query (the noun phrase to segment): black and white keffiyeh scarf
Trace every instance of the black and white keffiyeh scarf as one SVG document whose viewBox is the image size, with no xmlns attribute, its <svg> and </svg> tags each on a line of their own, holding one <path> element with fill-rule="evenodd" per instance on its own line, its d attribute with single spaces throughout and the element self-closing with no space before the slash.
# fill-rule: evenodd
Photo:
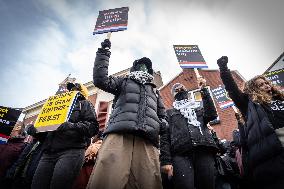
<svg viewBox="0 0 284 189">
<path fill-rule="evenodd" d="M 179 110 L 182 115 L 186 118 L 187 118 L 188 122 L 188 126 L 190 126 L 192 125 L 199 128 L 200 133 L 203 135 L 201 128 L 201 124 L 197 119 L 196 113 L 195 110 L 197 108 L 200 106 L 200 102 L 197 102 L 193 100 L 184 99 L 184 100 L 177 101 L 177 100 L 173 102 L 173 107 L 177 110 Z"/>
<path fill-rule="evenodd" d="M 137 81 L 138 82 L 142 84 L 144 84 L 148 82 L 150 82 L 155 78 L 152 75 L 146 72 L 142 71 L 133 71 L 135 72 L 130 72 L 129 77 L 130 78 Z"/>
</svg>

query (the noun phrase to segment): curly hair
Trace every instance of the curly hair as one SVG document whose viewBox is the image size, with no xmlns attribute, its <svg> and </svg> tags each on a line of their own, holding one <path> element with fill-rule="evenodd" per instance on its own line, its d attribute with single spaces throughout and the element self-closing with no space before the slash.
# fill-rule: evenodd
<svg viewBox="0 0 284 189">
<path fill-rule="evenodd" d="M 245 83 L 244 87 L 243 92 L 249 95 L 250 98 L 254 101 L 262 104 L 265 103 L 270 103 L 272 100 L 272 98 L 281 99 L 279 100 L 284 100 L 284 93 L 280 90 L 278 86 L 273 85 L 265 76 L 261 75 L 258 75 L 253 78 Z M 263 79 L 263 80 L 268 82 L 271 88 L 272 95 L 260 90 L 260 89 L 256 82 L 257 79 Z"/>
</svg>

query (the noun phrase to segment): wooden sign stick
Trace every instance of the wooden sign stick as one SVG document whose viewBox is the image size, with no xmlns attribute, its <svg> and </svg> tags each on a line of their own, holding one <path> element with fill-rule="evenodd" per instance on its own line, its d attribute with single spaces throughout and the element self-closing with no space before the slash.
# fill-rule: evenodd
<svg viewBox="0 0 284 189">
<path fill-rule="evenodd" d="M 238 113 L 238 111 L 236 107 L 234 106 L 232 106 L 233 109 L 235 113 Z"/>
<path fill-rule="evenodd" d="M 197 69 L 198 68 L 194 68 L 194 71 L 196 75 L 196 76 L 198 80 L 201 76 L 202 77 L 199 73 Z"/>
<path fill-rule="evenodd" d="M 194 68 L 194 71 L 196 75 L 197 79 L 197 84 L 199 87 L 199 83 L 198 83 L 200 78 L 202 78 L 202 77 L 199 73 L 198 69 L 196 68 Z"/>
<path fill-rule="evenodd" d="M 110 41 L 111 35 L 112 32 L 108 32 L 107 36 L 107 40 L 108 38 Z"/>
</svg>

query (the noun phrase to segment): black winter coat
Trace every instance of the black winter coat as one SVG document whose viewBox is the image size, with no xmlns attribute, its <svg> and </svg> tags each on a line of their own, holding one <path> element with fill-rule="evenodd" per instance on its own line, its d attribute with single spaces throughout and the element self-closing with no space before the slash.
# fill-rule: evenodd
<svg viewBox="0 0 284 189">
<path fill-rule="evenodd" d="M 99 88 L 114 95 L 115 95 L 115 104 L 104 134 L 115 133 L 130 133 L 144 138 L 150 141 L 154 146 L 159 147 L 159 134 L 164 133 L 162 128 L 167 123 L 163 124 L 162 123 L 165 117 L 165 109 L 161 98 L 154 84 L 152 83 L 141 84 L 127 77 L 116 77 L 108 76 L 108 71 L 110 52 L 107 50 L 99 49 L 96 56 L 93 72 L 93 77 L 94 85 Z"/>
<path fill-rule="evenodd" d="M 91 137 L 92 137 L 98 133 L 99 127 L 94 107 L 88 100 L 77 99 L 75 106 L 71 114 L 68 124 L 71 123 L 72 127 L 62 131 L 56 131 L 48 132 L 47 136 L 43 144 L 43 149 L 46 151 L 55 152 L 68 149 L 77 148 L 85 148 Z"/>
<path fill-rule="evenodd" d="M 0 144 L 0 182 L 4 176 L 5 175 L 7 170 L 10 168 L 20 155 L 22 151 L 26 145 L 26 143 L 24 143 L 24 138 L 22 137 L 14 137 L 16 138 L 11 138 L 6 142 L 8 143 Z"/>
<path fill-rule="evenodd" d="M 14 186 L 19 184 L 21 187 L 26 188 L 22 185 L 26 185 L 26 187 L 30 186 L 33 177 L 41 157 L 43 151 L 42 146 L 42 145 L 38 140 L 34 139 L 33 138 L 33 142 L 26 145 L 26 146 L 15 163 L 13 165 L 7 172 L 6 174 L 6 178 L 10 179 L 14 182 Z"/>
<path fill-rule="evenodd" d="M 198 147 L 206 147 L 209 151 L 212 150 L 211 152 L 217 152 L 217 146 L 215 141 L 212 135 L 207 126 L 207 123 L 217 118 L 217 113 L 212 99 L 207 89 L 204 87 L 201 91 L 203 104 L 203 108 L 199 107 L 196 111 L 197 120 L 201 123 L 202 135 L 200 132 L 199 128 L 191 125 L 188 126 L 188 120 L 181 114 L 179 110 L 171 109 L 167 110 L 167 119 L 169 126 L 167 130 L 168 138 L 161 138 L 161 154 L 160 159 L 162 165 L 171 164 L 171 157 L 182 154 L 189 153 Z"/>
<path fill-rule="evenodd" d="M 240 133 L 242 146 L 243 150 L 246 151 L 246 158 L 243 159 L 243 163 L 245 167 L 248 172 L 247 174 L 252 175 L 255 182 L 261 185 L 262 183 L 266 184 L 279 180 L 284 179 L 283 172 L 284 174 L 284 151 L 280 141 L 274 130 L 272 123 L 267 113 L 263 107 L 263 105 L 251 101 L 248 96 L 240 91 L 237 86 L 233 79 L 229 69 L 226 67 L 222 67 L 220 70 L 220 74 L 223 82 L 230 96 L 234 102 L 241 112 L 246 122 L 244 128 L 240 129 Z"/>
</svg>

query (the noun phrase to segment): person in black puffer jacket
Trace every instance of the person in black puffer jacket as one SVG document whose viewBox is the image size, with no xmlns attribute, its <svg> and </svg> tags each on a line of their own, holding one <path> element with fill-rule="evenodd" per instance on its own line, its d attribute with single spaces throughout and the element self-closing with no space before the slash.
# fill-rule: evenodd
<svg viewBox="0 0 284 189">
<path fill-rule="evenodd" d="M 162 188 L 160 170 L 159 153 L 158 149 L 159 143 L 159 134 L 163 135 L 166 123 L 165 119 L 165 109 L 160 96 L 153 81 L 153 74 L 152 63 L 150 59 L 145 57 L 138 60 L 135 60 L 128 76 L 122 77 L 118 77 L 108 76 L 108 70 L 110 54 L 110 50 L 111 42 L 107 39 L 101 45 L 103 46 L 98 49 L 94 65 L 93 74 L 93 81 L 95 86 L 114 95 L 114 106 L 104 133 L 105 137 L 106 136 L 98 153 L 97 161 L 87 187 L 91 189 L 93 188 L 108 189 L 113 188 L 118 189 L 131 188 L 135 186 L 142 189 L 148 189 L 153 188 L 158 189 Z"/>
<path fill-rule="evenodd" d="M 91 138 L 98 133 L 99 127 L 94 107 L 87 99 L 88 96 L 86 87 L 78 83 L 67 83 L 67 89 L 70 91 L 79 91 L 80 95 L 76 100 L 75 104 L 68 122 L 63 123 L 54 131 L 47 132 L 42 147 L 43 153 L 36 170 L 33 178 L 31 188 L 34 189 L 67 189 L 71 188 L 76 177 L 79 173 L 84 161 L 85 148 L 90 141 Z M 27 133 L 33 136 L 37 131 L 34 126 L 30 126 Z"/>
<path fill-rule="evenodd" d="M 217 118 L 217 113 L 213 101 L 207 88 L 205 88 L 206 82 L 204 78 L 199 78 L 199 84 L 201 91 L 203 106 L 200 106 L 200 103 L 189 99 L 188 93 L 185 87 L 179 83 L 174 85 L 172 91 L 173 91 L 175 100 L 173 104 L 173 109 L 167 110 L 167 120 L 169 125 L 168 132 L 168 138 L 161 138 L 161 153 L 160 157 L 162 168 L 169 176 L 173 176 L 174 186 L 175 188 L 192 189 L 196 188 L 209 189 L 213 189 L 215 186 L 215 180 L 214 176 L 215 170 L 215 161 L 214 156 L 217 152 L 218 148 L 207 126 L 208 122 Z"/>
<path fill-rule="evenodd" d="M 241 137 L 243 153 L 246 151 L 246 158 L 243 159 L 243 164 L 249 178 L 252 178 L 252 182 L 255 188 L 283 189 L 284 183 L 284 150 L 283 146 L 284 142 L 284 94 L 275 86 L 263 76 L 257 76 L 246 82 L 243 92 L 237 86 L 227 66 L 228 61 L 228 57 L 224 56 L 217 60 L 220 70 L 220 75 L 227 91 L 234 102 L 240 111 L 245 121 L 245 125 L 242 132 Z"/>
</svg>

